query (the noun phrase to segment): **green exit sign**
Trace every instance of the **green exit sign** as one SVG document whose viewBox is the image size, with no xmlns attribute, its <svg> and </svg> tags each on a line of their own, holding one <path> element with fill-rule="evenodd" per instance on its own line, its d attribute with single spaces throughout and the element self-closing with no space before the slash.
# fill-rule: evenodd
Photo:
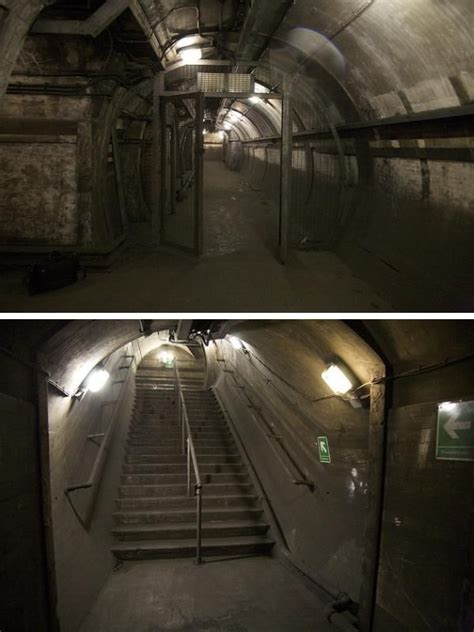
<svg viewBox="0 0 474 632">
<path fill-rule="evenodd" d="M 329 447 L 329 442 L 327 437 L 322 436 L 317 438 L 317 444 L 319 453 L 320 463 L 331 463 L 331 459 Z"/>
<path fill-rule="evenodd" d="M 446 401 L 438 404 L 436 458 L 443 460 L 474 461 L 474 401 L 460 401 L 450 402 Z"/>
</svg>

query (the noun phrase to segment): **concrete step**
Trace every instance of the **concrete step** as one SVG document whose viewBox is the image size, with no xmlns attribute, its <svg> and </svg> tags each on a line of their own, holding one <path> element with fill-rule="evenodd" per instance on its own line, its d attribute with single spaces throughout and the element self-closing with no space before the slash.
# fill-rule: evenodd
<svg viewBox="0 0 474 632">
<path fill-rule="evenodd" d="M 160 511 L 120 511 L 113 514 L 115 524 L 120 525 L 143 525 L 147 524 L 184 523 L 191 523 L 196 521 L 196 508 L 185 509 L 180 508 L 178 509 L 168 509 Z M 214 522 L 233 521 L 260 521 L 263 515 L 263 509 L 256 507 L 236 507 L 221 509 L 203 509 L 202 514 L 202 521 L 206 523 Z"/>
<path fill-rule="evenodd" d="M 119 495 L 121 498 L 130 497 L 154 497 L 187 495 L 186 485 L 180 484 L 165 484 L 161 485 L 121 485 L 119 488 Z M 208 484 L 205 488 L 205 494 L 212 495 L 222 495 L 229 494 L 233 495 L 240 494 L 250 494 L 254 491 L 251 483 L 225 483 L 223 484 Z"/>
<path fill-rule="evenodd" d="M 115 499 L 118 511 L 161 511 L 167 509 L 175 509 L 196 511 L 196 498 L 193 496 L 168 496 L 159 498 L 147 497 L 132 497 Z M 207 509 L 212 508 L 244 507 L 258 507 L 260 502 L 258 497 L 253 494 L 231 494 L 223 496 L 213 495 L 206 495 L 203 501 L 203 508 Z"/>
<path fill-rule="evenodd" d="M 167 540 L 190 539 L 196 536 L 196 519 L 191 522 L 187 523 L 171 523 L 147 525 L 124 525 L 116 527 L 112 531 L 114 537 L 121 541 L 152 540 Z M 264 535 L 268 530 L 267 524 L 249 520 L 230 521 L 202 523 L 202 537 L 205 538 L 233 537 L 257 535 Z"/>
<path fill-rule="evenodd" d="M 112 552 L 118 560 L 135 560 L 169 558 L 192 557 L 196 555 L 196 542 L 194 538 L 187 540 L 172 540 L 156 542 L 131 541 L 113 546 Z M 201 551 L 203 556 L 218 556 L 259 555 L 270 554 L 274 541 L 266 536 L 241 536 L 230 538 L 203 538 Z"/>
<path fill-rule="evenodd" d="M 130 429 L 128 435 L 135 438 L 144 438 L 151 439 L 155 437 L 158 438 L 181 438 L 182 432 L 180 428 L 176 427 L 163 428 L 159 426 L 152 429 L 142 429 L 138 427 L 133 429 Z M 205 439 L 226 438 L 232 436 L 229 430 L 224 426 L 217 428 L 208 428 L 204 429 L 198 428 L 191 428 L 192 435 L 197 438 L 198 437 Z"/>
<path fill-rule="evenodd" d="M 160 454 L 127 454 L 124 461 L 128 464 L 154 464 L 177 463 L 186 463 L 186 457 L 181 454 Z M 239 454 L 233 454 L 218 452 L 211 454 L 200 455 L 199 463 L 241 463 L 241 458 Z"/>
<path fill-rule="evenodd" d="M 121 485 L 163 485 L 180 484 L 185 485 L 187 481 L 187 473 L 161 473 L 159 474 L 123 474 L 121 477 Z M 208 473 L 200 472 L 202 484 L 244 483 L 248 482 L 248 473 Z M 191 476 L 191 480 L 194 484 L 194 474 L 192 471 Z"/>
<path fill-rule="evenodd" d="M 175 448 L 172 446 L 128 446 L 127 451 L 127 455 L 150 455 L 154 454 L 159 455 L 165 455 L 180 454 L 181 446 L 179 445 Z M 209 447 L 204 447 L 195 443 L 196 454 L 201 456 L 219 453 L 222 454 L 237 455 L 238 453 L 235 444 L 221 444 Z"/>
<path fill-rule="evenodd" d="M 123 474 L 171 474 L 176 473 L 180 474 L 186 472 L 186 465 L 184 461 L 179 463 L 157 464 L 125 464 L 123 467 Z M 246 469 L 243 463 L 236 464 L 218 463 L 200 463 L 199 467 L 201 474 L 208 473 L 245 473 Z"/>
<path fill-rule="evenodd" d="M 177 446 L 179 450 L 181 443 L 181 438 L 177 436 L 176 437 L 166 438 L 165 437 L 158 439 L 154 438 L 153 440 L 147 437 L 141 438 L 132 437 L 127 440 L 127 445 L 133 447 L 139 446 L 156 447 L 162 447 Z M 226 447 L 234 445 L 234 441 L 232 436 L 212 438 L 212 439 L 206 437 L 202 438 L 198 433 L 193 438 L 194 445 L 197 450 L 200 447 L 226 446 Z"/>
</svg>

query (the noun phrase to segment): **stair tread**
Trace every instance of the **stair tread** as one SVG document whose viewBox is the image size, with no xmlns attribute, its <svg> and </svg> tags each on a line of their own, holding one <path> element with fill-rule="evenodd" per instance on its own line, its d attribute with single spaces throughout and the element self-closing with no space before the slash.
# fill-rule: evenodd
<svg viewBox="0 0 474 632">
<path fill-rule="evenodd" d="M 131 541 L 120 543 L 115 543 L 112 547 L 112 551 L 140 549 L 146 549 L 150 550 L 159 549 L 169 549 L 171 550 L 188 546 L 194 550 L 196 546 L 196 541 L 194 537 L 191 539 L 181 539 L 171 540 L 173 539 L 155 541 L 151 540 L 143 540 Z M 265 535 L 256 535 L 247 536 L 235 536 L 227 538 L 202 538 L 202 546 L 228 546 L 253 543 L 274 544 L 275 542 L 273 539 Z"/>
<path fill-rule="evenodd" d="M 163 515 L 183 514 L 196 515 L 196 509 L 194 508 L 186 509 L 188 508 L 176 508 L 168 509 L 170 508 L 162 510 L 148 510 L 144 509 L 124 510 L 114 512 L 114 516 L 123 516 L 127 515 L 136 516 L 145 514 L 158 516 Z M 206 513 L 219 514 L 238 513 L 243 511 L 251 513 L 262 513 L 263 509 L 259 507 L 249 507 L 246 505 L 238 506 L 240 505 L 234 505 L 228 508 L 209 508 L 201 510 L 204 517 Z"/>
<path fill-rule="evenodd" d="M 113 533 L 147 532 L 162 531 L 168 531 L 173 530 L 180 531 L 188 529 L 195 529 L 196 525 L 195 521 L 189 522 L 172 522 L 160 524 L 128 525 L 122 525 L 114 527 Z M 227 528 L 264 527 L 269 527 L 268 523 L 260 520 L 253 520 L 237 520 L 215 521 L 202 521 L 202 528 L 220 526 Z"/>
</svg>

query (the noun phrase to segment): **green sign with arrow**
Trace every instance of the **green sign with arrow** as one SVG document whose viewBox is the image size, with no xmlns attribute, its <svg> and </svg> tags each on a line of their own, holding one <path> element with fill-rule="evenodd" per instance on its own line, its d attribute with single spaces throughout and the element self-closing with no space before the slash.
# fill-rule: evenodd
<svg viewBox="0 0 474 632">
<path fill-rule="evenodd" d="M 474 461 L 474 401 L 462 401 L 450 402 L 443 402 L 438 405 L 436 458 L 444 460 Z"/>
<path fill-rule="evenodd" d="M 329 444 L 327 437 L 322 436 L 317 438 L 317 442 L 319 453 L 320 463 L 331 463 L 331 459 L 330 455 Z"/>
</svg>

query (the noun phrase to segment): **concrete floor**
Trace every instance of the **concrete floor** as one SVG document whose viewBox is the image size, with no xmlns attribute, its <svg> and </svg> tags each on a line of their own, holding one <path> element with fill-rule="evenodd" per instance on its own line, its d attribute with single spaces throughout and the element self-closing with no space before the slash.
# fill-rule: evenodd
<svg viewBox="0 0 474 632">
<path fill-rule="evenodd" d="M 81 627 L 80 632 L 197 632 L 332 632 L 337 629 L 325 620 L 322 613 L 324 605 L 313 591 L 297 576 L 272 559 L 263 557 L 255 557 L 221 561 L 212 561 L 196 567 L 191 560 L 164 560 L 129 563 L 110 576 L 91 611 Z"/>
<path fill-rule="evenodd" d="M 149 242 L 149 226 L 135 226 L 135 241 L 113 266 L 103 271 L 91 271 L 86 278 L 72 286 L 44 294 L 30 297 L 22 283 L 22 273 L 15 271 L 4 272 L 0 277 L 0 310 L 6 312 L 175 312 L 342 312 L 346 311 L 365 312 L 396 311 L 395 307 L 385 300 L 358 277 L 333 253 L 292 251 L 286 266 L 278 264 L 275 253 L 278 221 L 277 211 L 262 193 L 250 189 L 240 175 L 227 169 L 220 161 L 206 161 L 204 206 L 205 222 L 205 256 L 198 260 L 181 254 L 159 250 Z"/>
</svg>

